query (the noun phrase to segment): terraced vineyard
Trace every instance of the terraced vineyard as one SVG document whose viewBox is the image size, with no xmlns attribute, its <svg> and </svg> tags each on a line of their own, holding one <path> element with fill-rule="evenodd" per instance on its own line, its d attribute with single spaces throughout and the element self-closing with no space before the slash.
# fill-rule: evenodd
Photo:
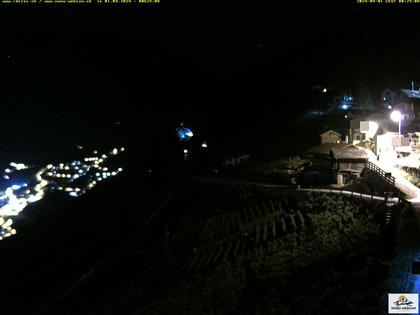
<svg viewBox="0 0 420 315">
<path fill-rule="evenodd" d="M 216 200 L 207 211 L 197 211 L 183 220 L 173 238 L 172 246 L 176 247 L 178 263 L 185 272 L 210 271 L 221 262 L 234 262 L 239 259 L 244 260 L 257 270 L 270 268 L 270 261 L 274 259 L 280 261 L 282 266 L 275 266 L 281 273 L 286 272 L 294 266 L 308 263 L 313 255 L 317 255 L 321 258 L 334 250 L 341 250 L 352 245 L 342 237 L 347 233 L 362 238 L 377 234 L 379 230 L 378 225 L 373 222 L 373 211 L 342 197 L 336 197 L 308 194 L 298 201 L 283 197 L 264 196 L 248 186 L 244 186 L 239 189 L 228 193 L 225 198 Z M 309 249 L 313 251 L 310 256 L 305 251 Z M 302 257 L 296 257 L 297 252 L 302 252 Z M 290 261 L 295 258 L 295 262 Z"/>
<path fill-rule="evenodd" d="M 285 190 L 258 189 L 231 183 L 223 184 L 193 182 L 168 209 L 172 215 L 165 223 L 164 234 L 165 242 L 156 242 L 163 245 L 155 255 L 153 268 L 141 268 L 141 285 L 136 289 L 136 279 L 123 296 L 124 302 L 129 296 L 134 301 L 141 300 L 142 308 L 136 311 L 145 314 L 329 314 L 372 314 L 371 309 L 379 309 L 375 303 L 386 293 L 388 266 L 382 257 L 381 244 L 389 245 L 389 240 L 382 238 L 380 226 L 384 221 L 383 205 L 373 202 L 354 201 L 343 196 L 299 193 Z M 143 290 L 144 280 L 158 287 L 152 290 Z M 143 254 L 138 262 L 145 263 Z"/>
</svg>

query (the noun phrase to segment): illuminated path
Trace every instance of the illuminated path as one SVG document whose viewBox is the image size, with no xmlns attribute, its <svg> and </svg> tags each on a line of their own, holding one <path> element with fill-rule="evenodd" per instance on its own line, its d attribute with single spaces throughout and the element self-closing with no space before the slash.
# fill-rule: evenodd
<svg viewBox="0 0 420 315">
<path fill-rule="evenodd" d="M 407 200 L 413 203 L 420 203 L 420 189 L 405 178 L 403 173 L 397 168 L 393 164 L 395 163 L 387 160 L 378 161 L 376 156 L 371 150 L 365 149 L 366 153 L 367 151 L 369 161 L 377 166 L 386 172 L 390 172 L 393 177 L 395 177 L 395 187 L 397 188 L 407 196 Z"/>
<path fill-rule="evenodd" d="M 119 168 L 111 170 L 105 165 L 109 158 L 115 156 L 124 151 L 124 148 L 114 148 L 110 153 L 100 155 L 94 150 L 93 155 L 80 160 L 76 160 L 69 163 L 61 163 L 57 165 L 50 164 L 37 170 L 32 175 L 27 175 L 27 180 L 22 180 L 16 181 L 16 178 L 22 173 L 29 172 L 34 169 L 22 163 L 11 162 L 9 167 L 4 170 L 3 177 L 6 183 L 6 188 L 0 191 L 0 240 L 10 236 L 16 234 L 16 230 L 12 228 L 13 221 L 11 217 L 16 216 L 30 204 L 40 200 L 46 196 L 49 192 L 58 191 L 62 191 L 73 197 L 77 197 L 85 193 L 101 181 L 118 174 L 123 170 Z"/>
</svg>

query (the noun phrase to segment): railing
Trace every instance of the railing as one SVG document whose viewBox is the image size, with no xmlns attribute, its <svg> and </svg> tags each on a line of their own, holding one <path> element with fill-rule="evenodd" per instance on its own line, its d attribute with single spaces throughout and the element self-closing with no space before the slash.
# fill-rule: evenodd
<svg viewBox="0 0 420 315">
<path fill-rule="evenodd" d="M 378 175 L 385 181 L 393 186 L 395 186 L 395 177 L 390 174 L 392 173 L 388 173 L 375 164 L 369 161 L 366 161 L 365 163 L 365 167 Z"/>
<path fill-rule="evenodd" d="M 403 198 L 399 196 L 395 197 L 385 196 L 380 196 L 372 194 L 363 194 L 363 193 L 346 190 L 338 189 L 316 188 L 301 188 L 298 186 L 297 190 L 300 191 L 314 192 L 335 194 L 344 195 L 355 198 L 363 199 L 367 200 L 384 201 L 384 202 L 389 204 L 406 203 L 410 204 L 408 201 Z"/>
<path fill-rule="evenodd" d="M 266 188 L 270 188 L 293 191 L 326 193 L 342 195 L 348 196 L 353 198 L 357 198 L 366 200 L 377 201 L 382 201 L 389 205 L 393 205 L 399 203 L 409 206 L 412 204 L 404 198 L 399 193 L 391 192 L 385 193 L 385 196 L 376 195 L 372 194 L 365 194 L 358 192 L 347 190 L 342 189 L 324 188 L 304 188 L 299 185 L 283 185 L 269 184 L 257 182 L 238 180 L 216 178 L 195 177 L 194 179 L 199 181 L 212 182 L 223 182 L 229 184 L 245 184 L 252 185 L 256 187 Z"/>
<path fill-rule="evenodd" d="M 390 184 L 390 185 L 395 186 L 395 177 L 390 174 L 392 173 L 388 173 L 375 164 L 369 161 L 365 161 L 365 167 L 370 170 L 377 174 L 379 176 L 385 181 Z M 402 204 L 406 206 L 411 206 L 411 202 L 404 198 L 401 193 L 395 193 L 391 192 L 392 194 L 397 196 L 393 199 L 398 199 L 398 203 Z M 388 193 L 385 193 L 385 199 L 389 201 L 388 194 Z"/>
<path fill-rule="evenodd" d="M 404 205 L 405 206 L 411 207 L 410 206 L 412 205 L 411 202 L 404 198 L 405 197 L 398 196 L 399 202 L 400 203 Z"/>
</svg>

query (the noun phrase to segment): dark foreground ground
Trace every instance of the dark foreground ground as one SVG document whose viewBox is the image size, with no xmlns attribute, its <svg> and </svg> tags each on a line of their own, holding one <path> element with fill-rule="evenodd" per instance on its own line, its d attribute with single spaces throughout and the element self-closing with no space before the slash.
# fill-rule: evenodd
<svg viewBox="0 0 420 315">
<path fill-rule="evenodd" d="M 388 262 L 387 233 L 382 224 L 383 206 L 379 204 L 359 204 L 340 197 L 294 195 L 287 191 L 279 192 L 256 191 L 249 187 L 223 186 L 194 181 L 186 181 L 176 196 L 143 231 L 137 234 L 127 248 L 75 290 L 46 308 L 42 314 L 269 314 L 381 314 L 383 307 L 381 297 L 387 292 Z"/>
<path fill-rule="evenodd" d="M 159 209 L 159 205 L 182 177 L 176 169 L 166 177 L 149 175 L 143 162 L 139 159 L 133 160 L 130 153 L 122 157 L 119 162 L 124 169 L 122 174 L 102 183 L 86 194 L 78 198 L 73 198 L 57 192 L 49 195 L 42 200 L 27 207 L 18 217 L 14 218 L 14 226 L 18 232 L 15 236 L 0 243 L 1 258 L 0 263 L 4 284 L 0 289 L 2 300 L 2 314 L 30 314 L 64 292 L 87 273 L 109 257 L 141 227 L 153 213 Z"/>
</svg>

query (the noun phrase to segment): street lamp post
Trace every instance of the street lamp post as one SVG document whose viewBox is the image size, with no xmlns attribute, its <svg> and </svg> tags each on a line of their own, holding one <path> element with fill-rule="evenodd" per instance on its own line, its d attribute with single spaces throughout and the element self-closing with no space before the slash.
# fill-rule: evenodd
<svg viewBox="0 0 420 315">
<path fill-rule="evenodd" d="M 396 110 L 394 110 L 391 114 L 390 116 L 391 118 L 394 122 L 398 122 L 399 126 L 399 135 L 401 135 L 401 120 L 402 116 L 400 112 Z"/>
</svg>

